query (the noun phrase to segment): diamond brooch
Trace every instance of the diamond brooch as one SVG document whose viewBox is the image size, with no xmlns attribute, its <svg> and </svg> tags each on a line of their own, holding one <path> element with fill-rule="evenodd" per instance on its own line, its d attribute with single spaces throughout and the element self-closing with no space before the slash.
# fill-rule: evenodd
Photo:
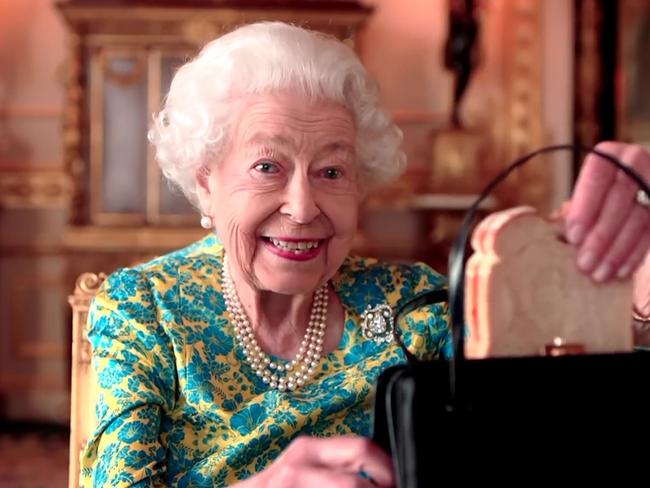
<svg viewBox="0 0 650 488">
<path fill-rule="evenodd" d="M 393 340 L 393 334 L 394 326 L 391 308 L 385 304 L 374 307 L 368 305 L 362 316 L 362 330 L 365 337 L 372 340 L 376 343 L 379 344 Z"/>
</svg>

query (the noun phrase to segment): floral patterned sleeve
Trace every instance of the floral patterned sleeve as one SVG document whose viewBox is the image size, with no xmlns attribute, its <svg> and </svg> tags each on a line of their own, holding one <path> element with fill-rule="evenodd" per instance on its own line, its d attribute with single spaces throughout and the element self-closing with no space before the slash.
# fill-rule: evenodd
<svg viewBox="0 0 650 488">
<path fill-rule="evenodd" d="M 428 305 L 415 310 L 404 317 L 397 325 L 401 331 L 403 341 L 409 351 L 422 360 L 429 360 L 441 357 L 448 359 L 453 355 L 452 337 L 449 323 L 448 304 L 443 303 Z M 412 298 L 425 292 L 448 287 L 446 278 L 435 271 L 427 265 L 422 263 L 417 263 L 403 272 L 405 285 L 411 287 L 408 293 L 404 293 L 405 297 Z"/>
<path fill-rule="evenodd" d="M 96 405 L 97 427 L 87 446 L 82 459 L 81 485 L 97 487 L 165 486 L 166 456 L 160 437 L 162 411 L 171 408 L 174 400 L 175 380 L 173 352 L 160 326 L 148 284 L 137 270 L 121 270 L 111 276 L 94 301 L 89 316 L 89 336 L 93 349 L 93 366 L 97 374 L 97 401 Z"/>
</svg>

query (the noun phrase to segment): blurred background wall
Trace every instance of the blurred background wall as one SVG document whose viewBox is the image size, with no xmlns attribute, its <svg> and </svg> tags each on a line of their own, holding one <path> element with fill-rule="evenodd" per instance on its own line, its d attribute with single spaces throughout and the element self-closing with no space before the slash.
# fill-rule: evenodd
<svg viewBox="0 0 650 488">
<path fill-rule="evenodd" d="M 65 261 L 61 251 L 61 242 L 67 219 L 69 196 L 67 177 L 64 171 L 62 127 L 66 51 L 64 23 L 50 1 L 42 0 L 10 0 L 0 2 L 0 415 L 9 418 L 31 418 L 61 422 L 66 419 L 68 408 L 68 371 L 69 333 L 66 297 L 71 285 L 64 280 Z"/>
</svg>

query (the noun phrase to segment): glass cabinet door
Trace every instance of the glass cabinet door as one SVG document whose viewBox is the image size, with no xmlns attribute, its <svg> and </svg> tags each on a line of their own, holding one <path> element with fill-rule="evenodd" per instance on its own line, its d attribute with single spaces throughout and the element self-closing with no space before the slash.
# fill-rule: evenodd
<svg viewBox="0 0 650 488">
<path fill-rule="evenodd" d="M 90 163 L 89 186 L 90 222 L 99 225 L 168 225 L 189 224 L 195 221 L 195 212 L 178 189 L 172 188 L 162 175 L 154 159 L 154 152 L 148 143 L 146 135 L 154 113 L 158 112 L 176 70 L 192 54 L 188 51 L 169 51 L 148 47 L 118 47 L 110 46 L 93 50 L 90 54 L 89 77 L 90 108 L 89 121 L 89 153 Z"/>
</svg>

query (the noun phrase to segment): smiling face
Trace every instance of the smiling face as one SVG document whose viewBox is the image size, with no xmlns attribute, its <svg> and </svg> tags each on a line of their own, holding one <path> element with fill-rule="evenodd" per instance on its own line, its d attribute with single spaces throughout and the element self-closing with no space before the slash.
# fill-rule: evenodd
<svg viewBox="0 0 650 488">
<path fill-rule="evenodd" d="M 298 94 L 280 93 L 251 96 L 244 100 L 232 127 L 230 144 L 222 161 L 211 166 L 209 175 L 199 178 L 199 202 L 203 211 L 213 217 L 217 231 L 229 256 L 232 271 L 256 289 L 292 295 L 310 293 L 334 274 L 349 252 L 356 229 L 360 194 L 354 148 L 356 132 L 352 116 L 343 106 L 329 101 L 312 101 Z"/>
</svg>

